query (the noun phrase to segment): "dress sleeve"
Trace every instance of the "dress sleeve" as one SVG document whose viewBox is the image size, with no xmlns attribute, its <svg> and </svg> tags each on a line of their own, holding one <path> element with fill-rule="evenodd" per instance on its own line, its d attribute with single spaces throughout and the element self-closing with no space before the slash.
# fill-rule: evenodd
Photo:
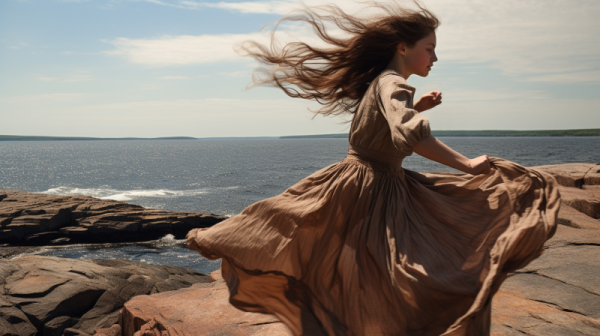
<svg viewBox="0 0 600 336">
<path fill-rule="evenodd" d="M 428 118 L 422 115 L 414 109 L 407 106 L 412 106 L 412 98 L 413 92 L 411 87 L 396 80 L 387 80 L 381 82 L 380 91 L 380 109 L 389 126 L 393 143 L 395 147 L 406 155 L 411 155 L 413 152 L 412 148 L 422 139 L 430 135 L 430 127 Z"/>
</svg>

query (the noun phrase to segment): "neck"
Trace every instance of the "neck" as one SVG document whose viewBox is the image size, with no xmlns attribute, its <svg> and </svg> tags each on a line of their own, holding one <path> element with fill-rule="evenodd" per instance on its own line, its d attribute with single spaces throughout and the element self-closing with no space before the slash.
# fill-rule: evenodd
<svg viewBox="0 0 600 336">
<path fill-rule="evenodd" d="M 391 61 L 388 63 L 387 68 L 395 71 L 399 74 L 405 79 L 409 79 L 407 78 L 412 74 L 405 70 L 406 68 L 403 63 L 403 59 L 398 55 L 400 54 L 395 54 Z"/>
</svg>

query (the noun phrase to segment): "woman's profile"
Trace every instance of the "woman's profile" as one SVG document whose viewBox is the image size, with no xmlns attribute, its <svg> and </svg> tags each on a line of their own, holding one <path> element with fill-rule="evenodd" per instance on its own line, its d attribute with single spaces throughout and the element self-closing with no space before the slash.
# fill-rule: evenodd
<svg viewBox="0 0 600 336">
<path fill-rule="evenodd" d="M 241 213 L 207 229 L 195 229 L 188 234 L 188 246 L 210 259 L 222 258 L 222 273 L 230 291 L 230 303 L 245 311 L 274 314 L 286 324 L 294 335 L 489 335 L 492 297 L 508 274 L 526 265 L 542 253 L 544 242 L 554 234 L 560 199 L 553 177 L 502 159 L 482 156 L 470 160 L 449 148 L 431 135 L 429 123 L 423 112 L 441 103 L 441 92 L 430 92 L 414 102 L 415 89 L 406 82 L 411 75 L 426 77 L 436 61 L 436 30 L 440 22 L 431 12 L 416 3 L 412 10 L 397 4 L 384 5 L 374 5 L 384 14 L 366 19 L 347 14 L 335 6 L 306 8 L 281 19 L 308 22 L 326 46 L 316 46 L 296 41 L 279 48 L 274 43 L 269 47 L 252 42 L 242 45 L 243 50 L 267 66 L 253 79 L 256 85 L 274 85 L 292 97 L 316 100 L 324 106 L 316 114 L 352 116 L 348 156 L 342 161 L 317 171 L 279 195 L 251 205 Z M 419 173 L 402 168 L 402 160 L 414 152 L 465 173 Z M 345 32 L 344 37 L 333 37 L 328 31 L 328 23 Z"/>
</svg>

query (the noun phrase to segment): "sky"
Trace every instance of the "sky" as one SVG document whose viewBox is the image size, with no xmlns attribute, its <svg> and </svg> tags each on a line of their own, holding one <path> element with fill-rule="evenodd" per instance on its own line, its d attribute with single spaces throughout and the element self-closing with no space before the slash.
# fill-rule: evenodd
<svg viewBox="0 0 600 336">
<path fill-rule="evenodd" d="M 207 137 L 250 137 L 342 133 L 348 131 L 347 119 L 315 116 L 308 110 L 318 108 L 318 103 L 288 97 L 278 89 L 263 87 L 245 89 L 258 63 L 236 53 L 233 46 L 245 40 L 269 41 L 271 23 L 298 7 L 301 2 L 289 0 L 240 1 L 122 0 L 0 0 L 0 135 L 120 137 L 155 137 L 178 136 Z M 422 3 L 442 21 L 437 33 L 437 62 L 427 78 L 412 76 L 407 82 L 417 88 L 416 97 L 433 90 L 442 91 L 443 104 L 426 113 L 434 130 L 532 130 L 600 128 L 600 0 L 429 0 Z M 286 24 L 278 34 L 282 41 L 301 40 L 314 43 L 315 38 L 304 24 Z M 350 13 L 361 13 L 362 5 L 348 0 L 331 1 Z M 325 1 L 305 0 L 306 5 L 324 5 Z"/>
</svg>

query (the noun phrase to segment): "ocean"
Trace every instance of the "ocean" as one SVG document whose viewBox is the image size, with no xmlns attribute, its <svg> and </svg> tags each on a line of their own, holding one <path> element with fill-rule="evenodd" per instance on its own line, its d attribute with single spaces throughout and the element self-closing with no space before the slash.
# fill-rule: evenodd
<svg viewBox="0 0 600 336">
<path fill-rule="evenodd" d="M 128 202 L 150 208 L 177 211 L 205 212 L 230 216 L 237 214 L 250 204 L 277 195 L 303 178 L 320 169 L 341 160 L 347 155 L 348 139 L 203 139 L 199 140 L 109 140 L 85 141 L 0 141 L 0 188 L 60 195 L 72 195 L 79 194 Z M 469 158 L 485 154 L 503 158 L 527 166 L 580 162 L 600 163 L 600 137 L 439 137 L 441 141 Z M 182 242 L 167 236 L 162 241 L 143 245 L 46 247 L 35 253 L 64 257 L 94 259 L 127 258 L 155 264 L 170 264 L 209 272 L 219 267 L 219 261 L 208 261 L 195 252 L 187 250 Z M 414 154 L 405 159 L 403 165 L 407 169 L 426 172 L 454 170 Z"/>
</svg>

